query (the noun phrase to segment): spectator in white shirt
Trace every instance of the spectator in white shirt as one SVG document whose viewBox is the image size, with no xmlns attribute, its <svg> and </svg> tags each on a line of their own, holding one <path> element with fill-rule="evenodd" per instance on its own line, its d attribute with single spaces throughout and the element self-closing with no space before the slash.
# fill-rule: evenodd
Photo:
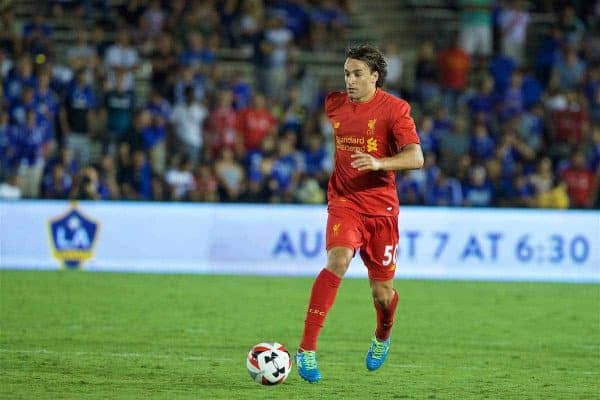
<svg viewBox="0 0 600 400">
<path fill-rule="evenodd" d="M 193 88 L 189 86 L 185 88 L 185 102 L 178 103 L 173 110 L 171 120 L 177 138 L 182 144 L 190 161 L 195 164 L 200 161 L 202 149 L 204 141 L 203 134 L 203 124 L 208 115 L 206 107 L 195 99 Z"/>
<path fill-rule="evenodd" d="M 107 50 L 105 56 L 105 64 L 107 69 L 109 81 L 114 85 L 116 81 L 116 71 L 119 70 L 124 72 L 125 85 L 125 90 L 132 90 L 134 85 L 134 73 L 139 65 L 139 59 L 138 52 L 134 47 L 130 46 L 130 33 L 126 30 L 120 30 L 117 34 L 116 43 L 110 46 Z"/>
<path fill-rule="evenodd" d="M 165 174 L 165 180 L 171 191 L 171 197 L 175 200 L 185 200 L 187 197 L 189 192 L 195 188 L 195 182 L 192 170 L 192 166 L 190 161 L 187 157 L 177 153 L 171 158 L 169 167 Z"/>
<path fill-rule="evenodd" d="M 501 30 L 501 35 L 502 53 L 515 61 L 518 65 L 522 65 L 527 34 L 527 29 L 530 19 L 528 11 L 524 10 L 521 0 L 512 0 L 507 7 L 502 9 L 499 16 L 499 22 Z"/>
<path fill-rule="evenodd" d="M 75 43 L 67 51 L 67 58 L 69 67 L 74 71 L 86 68 L 90 74 L 97 67 L 98 61 L 98 57 L 97 50 L 89 44 L 89 32 L 84 29 L 79 29 L 75 31 Z M 88 78 L 92 78 L 91 74 Z"/>
<path fill-rule="evenodd" d="M 19 174 L 10 174 L 5 182 L 0 182 L 0 199 L 7 200 L 16 200 L 22 198 L 22 192 L 20 187 Z"/>
<path fill-rule="evenodd" d="M 267 20 L 268 25 L 265 31 L 265 39 L 264 43 L 267 49 L 268 59 L 266 94 L 271 98 L 282 99 L 285 93 L 285 89 L 287 85 L 287 80 L 286 69 L 290 48 L 293 42 L 293 34 L 291 30 L 286 27 L 282 15 L 276 14 Z"/>
</svg>

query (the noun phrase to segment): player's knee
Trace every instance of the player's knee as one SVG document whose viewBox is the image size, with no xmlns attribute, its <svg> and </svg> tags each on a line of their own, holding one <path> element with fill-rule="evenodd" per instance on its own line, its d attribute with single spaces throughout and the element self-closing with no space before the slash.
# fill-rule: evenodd
<svg viewBox="0 0 600 400">
<path fill-rule="evenodd" d="M 394 298 L 394 290 L 392 285 L 384 284 L 371 284 L 372 295 L 373 299 L 379 304 L 384 307 L 388 307 L 392 302 Z"/>
<path fill-rule="evenodd" d="M 335 274 L 340 277 L 344 275 L 348 268 L 352 257 L 352 252 L 348 249 L 343 249 L 333 249 L 328 253 L 327 269 L 328 269 Z"/>
<path fill-rule="evenodd" d="M 341 277 L 344 275 L 348 268 L 348 263 L 342 258 L 336 258 L 329 260 L 327 267 L 327 268 L 335 274 Z"/>
</svg>

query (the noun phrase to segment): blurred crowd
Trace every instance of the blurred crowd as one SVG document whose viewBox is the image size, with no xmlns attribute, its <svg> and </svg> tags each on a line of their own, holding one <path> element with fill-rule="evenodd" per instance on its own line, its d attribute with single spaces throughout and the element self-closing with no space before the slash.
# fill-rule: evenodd
<svg viewBox="0 0 600 400">
<path fill-rule="evenodd" d="M 401 203 L 408 204 L 566 208 L 599 208 L 598 186 L 600 177 L 600 2 L 533 2 L 542 10 L 531 10 L 553 15 L 552 22 L 543 26 L 544 33 L 532 44 L 530 1 L 460 0 L 457 7 L 458 32 L 451 42 L 443 46 L 433 41 L 424 41 L 419 49 L 415 74 L 416 85 L 413 93 L 403 93 L 420 110 L 417 125 L 426 158 L 425 169 L 402 174 L 398 184 Z"/>
<path fill-rule="evenodd" d="M 19 20 L 10 1 L 2 10 L 0 22 L 0 71 L 2 78 L 0 113 L 0 198 L 87 199 L 214 202 L 325 203 L 327 181 L 332 168 L 333 132 L 322 106 L 327 91 L 343 88 L 342 64 L 338 80 L 317 77 L 298 61 L 299 54 L 334 53 L 342 62 L 351 22 L 351 1 L 335 0 L 171 0 L 130 0 L 117 7 L 105 0 L 57 0 L 28 20 Z M 533 46 L 527 33 L 532 20 L 527 3 L 462 0 L 454 5 L 460 28 L 453 42 L 423 41 L 418 53 L 412 86 L 402 79 L 403 56 L 392 43 L 382 46 L 389 62 L 388 90 L 410 101 L 427 162 L 422 170 L 397 174 L 400 203 L 425 205 L 581 208 L 598 208 L 598 182 L 600 174 L 600 48 L 597 22 L 600 11 L 600 2 L 590 9 L 569 4 L 551 5 L 555 18 L 546 35 Z M 67 49 L 60 48 L 52 22 L 67 17 L 78 20 Z M 225 53 L 245 61 L 223 62 Z"/>
</svg>

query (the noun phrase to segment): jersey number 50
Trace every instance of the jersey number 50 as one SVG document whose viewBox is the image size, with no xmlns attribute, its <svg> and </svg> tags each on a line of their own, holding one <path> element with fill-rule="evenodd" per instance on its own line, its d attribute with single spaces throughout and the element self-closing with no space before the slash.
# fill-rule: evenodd
<svg viewBox="0 0 600 400">
<path fill-rule="evenodd" d="M 383 266 L 387 266 L 393 263 L 395 266 L 396 262 L 396 259 L 398 247 L 398 243 L 394 245 L 386 245 L 384 249 L 384 259 L 382 260 L 382 264 Z"/>
</svg>

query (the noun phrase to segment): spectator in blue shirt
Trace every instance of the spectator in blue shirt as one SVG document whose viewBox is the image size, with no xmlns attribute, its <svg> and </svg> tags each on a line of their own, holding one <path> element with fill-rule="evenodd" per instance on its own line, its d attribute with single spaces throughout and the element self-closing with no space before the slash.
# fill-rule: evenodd
<svg viewBox="0 0 600 400">
<path fill-rule="evenodd" d="M 17 151 L 19 163 L 19 176 L 22 183 L 22 191 L 24 197 L 35 198 L 39 197 L 40 186 L 46 157 L 48 153 L 51 139 L 46 121 L 40 118 L 35 110 L 29 110 L 26 115 L 26 124 L 17 127 L 18 132 Z"/>
<path fill-rule="evenodd" d="M 577 15 L 575 7 L 571 4 L 566 4 L 560 12 L 559 19 L 559 27 L 564 33 L 566 43 L 577 45 L 581 43 L 586 32 L 586 28 L 585 25 Z"/>
<path fill-rule="evenodd" d="M 19 58 L 15 67 L 10 70 L 7 77 L 3 83 L 4 94 L 9 102 L 19 99 L 22 91 L 25 86 L 33 87 L 37 87 L 37 79 L 33 73 L 33 66 L 31 60 L 28 55 L 24 55 Z"/>
<path fill-rule="evenodd" d="M 499 54 L 492 59 L 490 63 L 489 69 L 492 76 L 493 76 L 495 85 L 494 90 L 498 95 L 503 95 L 505 91 L 509 86 L 511 77 L 516 67 L 515 62 L 510 58 L 503 55 Z"/>
<path fill-rule="evenodd" d="M 543 92 L 543 88 L 540 82 L 533 74 L 530 70 L 524 70 L 523 75 L 522 89 L 523 99 L 523 105 L 526 110 L 530 109 L 530 108 L 541 101 Z"/>
<path fill-rule="evenodd" d="M 201 67 L 209 65 L 214 61 L 210 51 L 206 46 L 204 36 L 199 32 L 193 31 L 187 34 L 187 44 L 185 48 L 181 53 L 179 61 L 182 66 L 193 68 L 195 72 L 201 72 Z"/>
<path fill-rule="evenodd" d="M 280 138 L 278 145 L 278 153 L 273 165 L 272 177 L 277 181 L 280 195 L 283 200 L 288 200 L 293 199 L 293 192 L 297 186 L 300 175 L 305 171 L 304 162 L 301 154 L 295 150 L 295 145 L 294 136 L 287 135 Z"/>
<path fill-rule="evenodd" d="M 44 177 L 42 181 L 41 196 L 46 199 L 67 199 L 72 189 L 73 178 L 65 169 L 62 163 L 59 162 L 54 164 L 49 174 Z"/>
<path fill-rule="evenodd" d="M 305 171 L 308 176 L 316 179 L 319 183 L 321 187 L 325 188 L 329 178 L 330 173 L 332 169 L 331 160 L 331 156 L 327 148 L 322 135 L 315 133 L 309 136 L 303 152 L 304 156 Z"/>
<path fill-rule="evenodd" d="M 152 169 L 143 150 L 134 150 L 132 158 L 132 163 L 122 178 L 121 184 L 126 198 L 134 200 L 150 200 L 152 195 Z"/>
<path fill-rule="evenodd" d="M 522 113 L 524 109 L 524 99 L 522 87 L 523 81 L 523 76 L 520 71 L 516 70 L 511 77 L 509 86 L 508 86 L 503 95 L 500 107 L 500 116 L 503 120 L 511 116 L 518 115 Z"/>
<path fill-rule="evenodd" d="M 63 106 L 60 112 L 60 121 L 62 133 L 65 137 L 66 145 L 70 148 L 73 153 L 75 158 L 84 166 L 88 164 L 90 160 L 91 130 L 95 115 L 96 99 L 92 87 L 87 83 L 85 70 L 79 70 L 71 84 Z"/>
<path fill-rule="evenodd" d="M 423 190 L 427 187 L 433 186 L 440 172 L 440 168 L 437 164 L 437 157 L 435 153 L 425 153 L 424 155 L 425 159 L 423 168 L 422 169 L 425 175 L 425 183 L 422 188 Z"/>
<path fill-rule="evenodd" d="M 234 108 L 237 110 L 242 110 L 246 108 L 250 105 L 252 97 L 252 87 L 246 80 L 242 79 L 242 75 L 241 71 L 233 72 L 233 76 L 230 85 L 234 98 Z"/>
<path fill-rule="evenodd" d="M 304 2 L 295 0 L 290 0 L 286 1 L 276 2 L 274 9 L 281 14 L 285 22 L 286 27 L 290 29 L 294 34 L 294 38 L 297 43 L 301 43 L 308 33 L 310 25 L 310 17 L 308 12 L 306 9 Z"/>
<path fill-rule="evenodd" d="M 66 173 L 70 175 L 71 177 L 75 177 L 79 172 L 80 168 L 78 163 L 76 159 L 74 159 L 72 152 L 66 147 L 59 147 L 52 157 L 47 160 L 44 170 L 44 177 L 48 176 L 51 172 L 53 168 L 54 164 L 61 163 L 64 168 Z"/>
<path fill-rule="evenodd" d="M 449 116 L 448 110 L 444 105 L 439 105 L 436 109 L 433 124 L 433 135 L 435 140 L 439 145 L 441 138 L 450 133 L 453 128 L 454 124 L 452 120 Z"/>
<path fill-rule="evenodd" d="M 543 143 L 544 128 L 544 111 L 543 106 L 539 103 L 531 106 L 529 110 L 523 113 L 519 120 L 519 128 L 518 126 L 519 133 L 523 141 L 536 153 L 540 151 Z"/>
<path fill-rule="evenodd" d="M 436 153 L 438 152 L 438 143 L 436 138 L 434 134 L 434 123 L 432 117 L 428 115 L 424 115 L 418 125 L 418 133 L 421 144 L 422 151 L 425 153 L 431 152 Z"/>
<path fill-rule="evenodd" d="M 495 156 L 500 162 L 502 166 L 502 175 L 504 179 L 513 179 L 515 175 L 521 171 L 521 161 L 531 161 L 535 155 L 529 146 L 519 138 L 509 125 L 508 127 L 505 127 L 503 135 L 499 142 Z"/>
<path fill-rule="evenodd" d="M 139 125 L 138 129 L 142 139 L 144 149 L 150 157 L 150 161 L 153 171 L 160 173 L 165 172 L 166 156 L 166 145 L 165 141 L 166 137 L 166 122 L 162 117 L 154 115 L 147 110 L 141 110 L 139 116 Z"/>
<path fill-rule="evenodd" d="M 477 92 L 470 97 L 467 101 L 471 116 L 472 118 L 477 114 L 484 114 L 486 121 L 490 119 L 494 110 L 498 97 L 494 92 L 494 78 L 490 75 L 485 75 L 480 84 Z"/>
<path fill-rule="evenodd" d="M 55 92 L 51 87 L 51 75 L 46 71 L 43 73 L 38 75 L 38 86 L 34 96 L 34 101 L 35 107 L 38 113 L 46 117 L 50 124 L 53 131 L 57 118 L 60 106 L 58 95 Z"/>
<path fill-rule="evenodd" d="M 15 126 L 10 124 L 9 115 L 7 111 L 3 108 L 0 108 L 0 179 L 7 178 L 9 174 L 9 171 L 14 170 L 18 164 L 18 133 L 15 128 Z"/>
<path fill-rule="evenodd" d="M 52 28 L 45 22 L 45 18 L 42 11 L 34 12 L 32 21 L 24 26 L 23 31 L 23 41 L 25 49 L 29 51 L 30 54 L 35 55 L 48 55 L 51 49 L 52 41 Z"/>
<path fill-rule="evenodd" d="M 590 169 L 597 172 L 600 171 L 600 125 L 595 125 L 592 129 L 592 134 L 591 147 L 589 159 L 590 159 L 589 164 Z"/>
<path fill-rule="evenodd" d="M 485 161 L 490 159 L 494 156 L 495 148 L 495 143 L 493 139 L 490 135 L 486 126 L 481 122 L 479 122 L 474 125 L 473 134 L 471 138 L 470 149 L 470 153 L 476 161 Z"/>
<path fill-rule="evenodd" d="M 343 29 L 348 25 L 347 17 L 343 10 L 338 7 L 335 1 L 331 0 L 324 0 L 314 8 L 311 14 L 311 20 L 314 24 L 318 24 L 326 26 L 329 33 L 331 34 L 329 38 L 334 41 L 342 36 Z"/>
<path fill-rule="evenodd" d="M 440 137 L 439 141 L 440 157 L 439 161 L 442 167 L 447 171 L 453 171 L 460 156 L 469 152 L 470 142 L 470 136 L 468 130 L 467 118 L 463 116 L 459 116 L 454 120 L 454 125 L 450 133 Z"/>
<path fill-rule="evenodd" d="M 264 137 L 261 143 L 260 149 L 252 149 L 247 152 L 245 156 L 244 165 L 247 171 L 248 179 L 252 182 L 258 182 L 264 179 L 266 175 L 270 175 L 271 171 L 271 167 L 270 166 L 275 155 L 277 138 L 272 134 Z"/>
<path fill-rule="evenodd" d="M 583 83 L 586 67 L 585 62 L 578 57 L 576 48 L 572 46 L 565 46 L 557 58 L 557 60 L 554 66 L 553 74 L 557 75 L 560 87 L 564 89 L 576 89 Z"/>
<path fill-rule="evenodd" d="M 526 175 L 520 174 L 515 177 L 513 186 L 511 184 L 509 196 L 511 201 L 515 206 L 526 207 L 535 207 L 535 197 L 536 193 L 535 188 L 530 181 Z"/>
<path fill-rule="evenodd" d="M 27 120 L 27 113 L 30 111 L 36 111 L 35 96 L 35 89 L 29 86 L 25 86 L 21 92 L 21 96 L 11 101 L 9 110 L 11 123 L 17 125 L 25 125 Z"/>
<path fill-rule="evenodd" d="M 152 117 L 159 118 L 165 121 L 169 121 L 171 117 L 172 107 L 168 100 L 165 99 L 162 94 L 158 89 L 154 88 L 150 91 L 148 100 L 144 106 L 144 109 L 148 110 L 151 113 Z"/>
<path fill-rule="evenodd" d="M 194 100 L 198 101 L 202 101 L 205 97 L 207 89 L 207 78 L 205 74 L 195 72 L 194 68 L 190 67 L 181 67 L 180 72 L 176 75 L 181 77 L 175 82 L 173 89 L 173 104 L 182 103 L 186 102 L 186 88 L 191 87 L 194 95 Z"/>
<path fill-rule="evenodd" d="M 462 193 L 461 186 L 457 179 L 447 176 L 443 170 L 440 170 L 434 183 L 429 188 L 426 194 L 425 202 L 427 205 L 444 206 L 460 206 L 462 203 Z"/>
<path fill-rule="evenodd" d="M 117 182 L 117 174 L 114 156 L 105 153 L 102 157 L 97 167 L 99 179 L 99 189 L 98 191 L 102 200 L 118 200 L 120 197 L 119 186 Z"/>
<path fill-rule="evenodd" d="M 493 187 L 487 179 L 485 170 L 482 166 L 478 165 L 471 169 L 468 181 L 464 184 L 462 192 L 463 192 L 463 205 L 467 206 L 486 207 L 492 206 L 494 197 Z"/>
<path fill-rule="evenodd" d="M 557 27 L 553 25 L 540 41 L 535 53 L 533 65 L 535 72 L 543 87 L 547 87 L 551 77 L 551 72 L 557 59 L 561 44 L 563 40 L 563 32 Z"/>
<path fill-rule="evenodd" d="M 408 171 L 404 171 L 400 174 L 398 174 L 397 183 L 397 189 L 399 200 L 401 204 L 418 205 L 423 204 L 424 200 L 420 190 L 419 184 Z"/>
</svg>

